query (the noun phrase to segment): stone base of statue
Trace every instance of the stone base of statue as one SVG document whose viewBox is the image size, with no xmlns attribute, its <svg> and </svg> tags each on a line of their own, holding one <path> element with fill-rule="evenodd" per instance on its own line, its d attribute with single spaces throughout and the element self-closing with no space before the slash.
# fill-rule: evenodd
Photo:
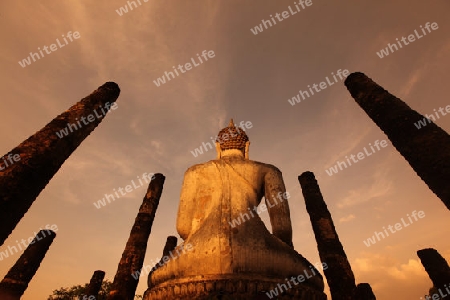
<svg viewBox="0 0 450 300">
<path fill-rule="evenodd" d="M 299 283 L 295 284 L 289 280 L 290 287 L 285 279 L 277 279 L 261 278 L 257 275 L 243 276 L 236 277 L 236 275 L 229 278 L 217 278 L 217 276 L 200 276 L 188 278 L 173 279 L 147 290 L 144 295 L 144 300 L 165 300 L 169 299 L 188 300 L 211 300 L 216 299 L 229 300 L 286 299 L 326 300 L 327 296 L 322 292 L 309 285 Z"/>
</svg>

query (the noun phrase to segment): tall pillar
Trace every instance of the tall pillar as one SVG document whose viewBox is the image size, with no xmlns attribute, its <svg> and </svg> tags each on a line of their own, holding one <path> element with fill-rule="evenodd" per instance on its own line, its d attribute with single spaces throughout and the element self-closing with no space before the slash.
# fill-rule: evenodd
<svg viewBox="0 0 450 300">
<path fill-rule="evenodd" d="M 148 282 L 148 287 L 151 287 L 150 279 L 152 272 L 153 272 L 157 269 L 164 264 L 164 257 L 172 258 L 171 257 L 171 252 L 176 249 L 177 243 L 177 238 L 174 236 L 168 236 L 163 251 L 163 255 L 159 262 L 154 266 L 152 268 L 148 275 L 148 279 L 147 284 Z"/>
<path fill-rule="evenodd" d="M 29 283 L 38 269 L 56 235 L 52 230 L 41 230 L 31 242 L 15 264 L 0 283 L 0 299 L 7 300 L 15 300 L 20 298 L 27 288 Z"/>
<path fill-rule="evenodd" d="M 171 252 L 176 248 L 177 244 L 177 238 L 174 236 L 168 236 L 163 251 L 163 255 L 159 262 L 153 267 L 150 273 L 149 276 L 150 277 L 151 272 L 152 272 L 157 269 L 162 265 L 163 265 L 165 260 L 164 257 L 169 257 L 167 258 L 171 259 Z"/>
<path fill-rule="evenodd" d="M 356 288 L 354 300 L 376 300 L 376 298 L 372 290 L 371 286 L 367 283 L 359 283 Z"/>
<path fill-rule="evenodd" d="M 426 126 L 416 127 L 417 123 L 426 119 L 425 117 L 414 110 L 401 100 L 388 92 L 372 80 L 362 73 L 351 73 L 344 82 L 351 95 L 359 105 L 377 125 L 388 137 L 394 146 L 407 161 L 414 170 L 437 196 L 441 199 L 448 209 L 450 209 L 450 190 L 448 187 L 448 180 L 450 176 L 450 135 L 435 124 L 426 122 Z"/>
<path fill-rule="evenodd" d="M 440 255 L 438 251 L 432 248 L 428 248 L 417 251 L 417 254 L 421 261 L 421 262 L 433 283 L 433 286 L 437 289 L 443 289 L 445 284 L 450 287 L 450 268 L 446 260 Z"/>
<path fill-rule="evenodd" d="M 96 300 L 98 298 L 98 294 L 101 288 L 102 284 L 105 275 L 105 271 L 98 270 L 94 272 L 94 273 L 87 288 L 85 294 L 86 294 L 88 299 L 89 297 L 90 296 L 94 296 Z"/>
<path fill-rule="evenodd" d="M 170 252 L 171 252 L 176 248 L 177 244 L 177 238 L 174 236 L 168 236 L 166 242 L 165 246 L 163 250 L 163 257 L 166 256 L 170 256 Z"/>
<path fill-rule="evenodd" d="M 0 219 L 2 223 L 0 230 L 0 244 L 1 246 L 35 200 L 64 162 L 81 143 L 99 124 L 119 95 L 120 90 L 117 84 L 112 82 L 107 82 L 92 93 L 55 118 L 40 130 L 13 149 L 0 160 Z M 66 136 L 61 131 L 66 131 Z"/>
<path fill-rule="evenodd" d="M 334 225 L 331 215 L 323 198 L 317 182 L 312 172 L 303 172 L 298 178 L 306 204 L 306 208 L 309 214 L 318 247 L 319 255 L 322 263 L 326 263 L 328 267 L 324 271 L 330 290 L 331 295 L 333 300 L 352 300 L 352 296 L 355 291 L 356 287 L 354 275 L 336 231 Z"/>
<path fill-rule="evenodd" d="M 170 252 L 171 252 L 176 249 L 178 239 L 174 236 L 168 236 L 163 251 L 163 255 L 159 262 L 154 266 L 152 268 L 148 274 L 147 284 L 149 288 L 153 287 L 152 286 L 151 281 L 151 274 L 162 265 L 163 265 L 164 261 L 164 257 L 170 257 Z M 149 289 L 147 290 L 146 290 L 143 296 L 143 299 L 149 299 L 150 289 Z"/>
<path fill-rule="evenodd" d="M 140 208 L 121 259 L 119 263 L 117 272 L 112 285 L 108 300 L 133 300 L 138 283 L 138 281 L 131 275 L 141 271 L 147 246 L 147 242 L 151 231 L 152 225 L 162 192 L 165 179 L 163 175 L 158 173 L 154 175 L 150 183 L 142 204 Z"/>
</svg>

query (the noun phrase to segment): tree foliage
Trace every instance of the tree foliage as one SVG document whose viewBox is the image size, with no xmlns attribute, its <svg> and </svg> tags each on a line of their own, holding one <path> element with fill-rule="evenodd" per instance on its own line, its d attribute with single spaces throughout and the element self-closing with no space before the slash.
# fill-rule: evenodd
<svg viewBox="0 0 450 300">
<path fill-rule="evenodd" d="M 47 300 L 77 300 L 82 299 L 87 288 L 89 284 L 85 284 L 84 286 L 78 285 L 73 286 L 68 288 L 61 288 L 53 291 L 53 294 L 48 297 Z M 99 294 L 96 300 L 106 300 L 111 288 L 112 282 L 108 280 L 104 280 L 100 289 Z M 135 299 L 142 299 L 142 296 L 136 294 Z"/>
</svg>

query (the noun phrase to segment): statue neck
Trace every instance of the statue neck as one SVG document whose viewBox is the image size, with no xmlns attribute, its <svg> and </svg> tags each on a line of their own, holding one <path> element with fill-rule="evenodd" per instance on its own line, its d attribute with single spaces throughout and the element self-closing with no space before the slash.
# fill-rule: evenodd
<svg viewBox="0 0 450 300">
<path fill-rule="evenodd" d="M 244 158 L 244 154 L 243 151 L 236 149 L 230 149 L 226 150 L 223 150 L 221 153 L 221 157 L 225 157 L 238 156 Z"/>
</svg>

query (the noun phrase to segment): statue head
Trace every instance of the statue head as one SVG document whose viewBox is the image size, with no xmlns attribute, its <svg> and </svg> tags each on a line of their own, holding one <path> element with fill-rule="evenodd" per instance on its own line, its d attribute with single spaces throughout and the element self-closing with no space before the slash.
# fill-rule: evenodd
<svg viewBox="0 0 450 300">
<path fill-rule="evenodd" d="M 221 130 L 220 130 L 216 139 L 217 158 L 220 159 L 223 151 L 234 149 L 241 151 L 246 159 L 248 159 L 249 148 L 250 142 L 248 137 L 243 129 L 239 127 L 235 127 L 233 120 L 231 118 L 229 125 Z"/>
</svg>

